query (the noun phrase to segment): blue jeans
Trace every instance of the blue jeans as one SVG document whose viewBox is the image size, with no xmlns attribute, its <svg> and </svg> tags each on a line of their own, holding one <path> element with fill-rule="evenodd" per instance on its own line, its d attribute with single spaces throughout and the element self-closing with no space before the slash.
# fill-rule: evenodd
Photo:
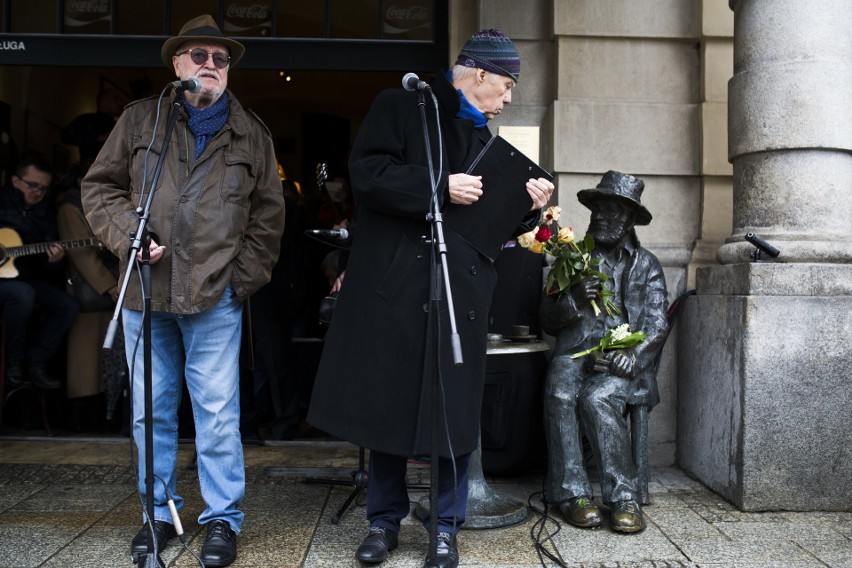
<svg viewBox="0 0 852 568">
<path fill-rule="evenodd" d="M 184 376 L 191 400 L 195 425 L 198 474 L 202 497 L 207 507 L 197 519 L 202 525 L 214 520 L 224 520 L 239 534 L 244 515 L 239 506 L 245 491 L 245 471 L 240 433 L 239 360 L 242 319 L 242 305 L 230 285 L 216 306 L 200 314 L 180 315 L 154 311 L 151 316 L 153 422 L 154 514 L 155 519 L 172 523 L 161 478 L 165 483 L 179 511 L 184 501 L 176 492 L 176 462 L 178 446 L 178 413 Z M 139 494 L 145 496 L 144 351 L 141 336 L 142 312 L 125 308 L 122 312 L 126 351 L 132 379 L 133 433 L 138 449 Z M 137 337 L 141 337 L 134 360 Z"/>
</svg>

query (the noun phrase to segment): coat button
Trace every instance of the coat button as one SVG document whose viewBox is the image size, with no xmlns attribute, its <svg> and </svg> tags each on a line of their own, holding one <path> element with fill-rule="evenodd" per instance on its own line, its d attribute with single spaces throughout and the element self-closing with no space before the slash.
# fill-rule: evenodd
<svg viewBox="0 0 852 568">
<path fill-rule="evenodd" d="M 186 203 L 188 201 L 187 197 L 183 196 L 180 196 L 179 201 L 182 203 Z"/>
<path fill-rule="evenodd" d="M 472 310 L 468 312 L 468 319 L 472 321 L 475 320 L 476 316 L 476 312 L 473 310 Z"/>
<path fill-rule="evenodd" d="M 470 272 L 472 275 L 476 275 L 477 273 L 477 268 L 475 265 L 470 267 Z"/>
</svg>

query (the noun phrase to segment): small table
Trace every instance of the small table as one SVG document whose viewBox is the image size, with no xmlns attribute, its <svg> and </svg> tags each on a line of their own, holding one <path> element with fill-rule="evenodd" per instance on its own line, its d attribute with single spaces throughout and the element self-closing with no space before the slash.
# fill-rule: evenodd
<svg viewBox="0 0 852 568">
<path fill-rule="evenodd" d="M 526 503 L 511 497 L 499 495 L 486 483 L 482 467 L 481 437 L 477 448 L 472 454 L 468 472 L 469 478 L 468 499 L 464 529 L 482 529 L 503 527 L 521 522 L 527 518 L 528 510 Z M 489 341 L 487 345 L 487 355 L 498 355 L 541 352 L 551 349 L 549 343 L 541 340 L 516 341 L 503 339 L 496 341 Z M 429 497 L 419 500 L 417 507 L 417 515 L 422 519 L 428 518 L 430 510 Z"/>
</svg>

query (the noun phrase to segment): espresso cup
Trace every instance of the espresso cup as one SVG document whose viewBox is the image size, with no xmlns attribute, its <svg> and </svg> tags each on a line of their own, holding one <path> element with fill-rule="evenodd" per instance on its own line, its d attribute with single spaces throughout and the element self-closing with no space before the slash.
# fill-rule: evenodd
<svg viewBox="0 0 852 568">
<path fill-rule="evenodd" d="M 518 337 L 525 336 L 529 335 L 530 329 L 529 325 L 512 325 L 511 328 L 513 336 Z"/>
</svg>

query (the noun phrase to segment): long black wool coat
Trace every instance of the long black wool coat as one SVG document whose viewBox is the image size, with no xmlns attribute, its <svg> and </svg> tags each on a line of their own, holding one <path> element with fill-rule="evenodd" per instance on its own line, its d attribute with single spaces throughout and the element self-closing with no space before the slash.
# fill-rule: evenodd
<svg viewBox="0 0 852 568">
<path fill-rule="evenodd" d="M 421 455 L 431 452 L 431 388 L 435 357 L 428 322 L 430 302 L 431 228 L 428 218 L 431 190 L 425 142 L 415 93 L 397 89 L 380 92 L 360 129 L 349 162 L 351 182 L 358 209 L 352 249 L 315 382 L 307 421 L 328 433 L 362 447 L 402 456 Z M 463 364 L 454 366 L 446 302 L 440 308 L 440 373 L 443 389 L 439 448 L 440 456 L 461 455 L 476 450 L 485 370 L 488 313 L 497 277 L 491 260 L 478 252 L 444 223 L 448 270 L 458 332 L 461 340 Z M 440 106 L 440 121 L 444 145 L 439 189 L 444 210 L 451 206 L 447 189 L 448 174 L 464 172 L 491 136 L 487 128 L 475 130 L 471 120 L 457 119 L 459 96 L 442 73 L 431 83 Z M 434 104 L 427 94 L 425 106 L 436 174 L 439 166 Z M 538 215 L 530 215 L 519 231 L 533 225 Z M 483 180 L 483 191 L 488 191 L 488 180 Z"/>
</svg>

